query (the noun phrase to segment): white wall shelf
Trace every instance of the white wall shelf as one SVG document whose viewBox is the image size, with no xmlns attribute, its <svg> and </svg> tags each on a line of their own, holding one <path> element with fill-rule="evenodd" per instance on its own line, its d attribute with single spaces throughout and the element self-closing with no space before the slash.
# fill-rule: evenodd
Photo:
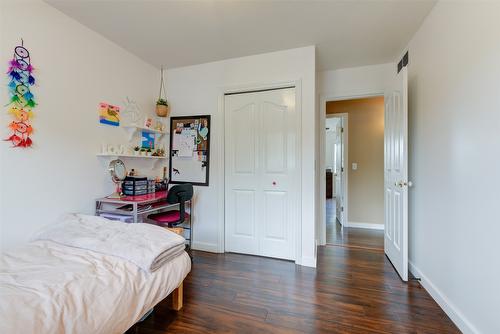
<svg viewBox="0 0 500 334">
<path fill-rule="evenodd" d="M 129 142 L 133 138 L 135 134 L 143 131 L 160 135 L 160 137 L 166 134 L 168 134 L 168 132 L 145 127 L 138 126 L 132 125 L 126 125 L 121 127 L 128 133 L 129 137 Z"/>
<path fill-rule="evenodd" d="M 150 156 L 140 155 L 122 154 L 105 154 L 99 153 L 101 154 L 97 154 L 97 156 L 102 157 L 107 157 L 126 158 L 134 158 L 153 159 L 164 159 L 167 157 L 165 156 L 160 156 L 162 157 L 156 156 Z"/>
</svg>

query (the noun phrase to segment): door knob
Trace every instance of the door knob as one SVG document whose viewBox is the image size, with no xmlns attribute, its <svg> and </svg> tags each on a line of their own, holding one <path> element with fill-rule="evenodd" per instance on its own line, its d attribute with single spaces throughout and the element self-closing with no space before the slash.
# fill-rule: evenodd
<svg viewBox="0 0 500 334">
<path fill-rule="evenodd" d="M 401 187 L 401 188 L 405 186 L 412 187 L 413 185 L 414 184 L 410 181 L 406 182 L 407 181 L 398 181 L 400 182 L 395 182 L 395 186 L 397 186 Z"/>
</svg>

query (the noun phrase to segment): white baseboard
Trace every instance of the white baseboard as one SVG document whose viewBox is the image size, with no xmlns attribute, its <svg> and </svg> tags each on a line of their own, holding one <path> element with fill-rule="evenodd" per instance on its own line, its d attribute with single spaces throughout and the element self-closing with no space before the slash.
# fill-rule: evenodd
<svg viewBox="0 0 500 334">
<path fill-rule="evenodd" d="M 346 227 L 361 228 L 369 229 L 384 230 L 384 224 L 380 224 L 363 222 L 348 222 L 346 226 Z"/>
<path fill-rule="evenodd" d="M 425 274 L 420 271 L 410 260 L 409 263 L 409 269 L 412 274 L 416 277 L 421 279 L 420 283 L 424 288 L 438 304 L 455 324 L 463 333 L 468 334 L 479 334 L 480 332 L 467 320 L 463 314 L 428 278 Z"/>
<path fill-rule="evenodd" d="M 193 242 L 192 247 L 193 250 L 197 250 L 209 252 L 214 253 L 221 253 L 217 244 L 208 243 L 202 242 Z"/>
</svg>

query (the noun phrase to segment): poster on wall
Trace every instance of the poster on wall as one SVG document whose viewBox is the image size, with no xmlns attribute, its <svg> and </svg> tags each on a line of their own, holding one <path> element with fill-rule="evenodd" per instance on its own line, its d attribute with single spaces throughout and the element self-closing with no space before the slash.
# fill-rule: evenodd
<svg viewBox="0 0 500 334">
<path fill-rule="evenodd" d="M 119 106 L 115 106 L 107 103 L 101 102 L 99 105 L 99 120 L 101 124 L 113 126 L 119 126 L 120 124 L 120 108 Z"/>
<path fill-rule="evenodd" d="M 209 158 L 210 136 L 210 115 L 203 115 L 199 116 L 189 116 L 171 117 L 170 132 L 170 169 L 169 173 L 170 183 L 177 184 L 186 183 L 190 183 L 194 185 L 205 186 L 209 186 Z"/>
</svg>

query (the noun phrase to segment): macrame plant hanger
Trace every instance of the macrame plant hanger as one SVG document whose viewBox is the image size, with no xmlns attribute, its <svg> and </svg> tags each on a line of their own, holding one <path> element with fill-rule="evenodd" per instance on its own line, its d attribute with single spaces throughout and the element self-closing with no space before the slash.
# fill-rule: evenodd
<svg viewBox="0 0 500 334">
<path fill-rule="evenodd" d="M 161 79 L 160 84 L 159 95 L 156 106 L 156 112 L 157 116 L 162 117 L 166 117 L 170 114 L 170 109 L 167 101 L 166 94 L 164 78 L 164 69 L 162 65 L 161 67 Z M 162 98 L 162 94 L 163 92 L 163 96 Z"/>
</svg>

